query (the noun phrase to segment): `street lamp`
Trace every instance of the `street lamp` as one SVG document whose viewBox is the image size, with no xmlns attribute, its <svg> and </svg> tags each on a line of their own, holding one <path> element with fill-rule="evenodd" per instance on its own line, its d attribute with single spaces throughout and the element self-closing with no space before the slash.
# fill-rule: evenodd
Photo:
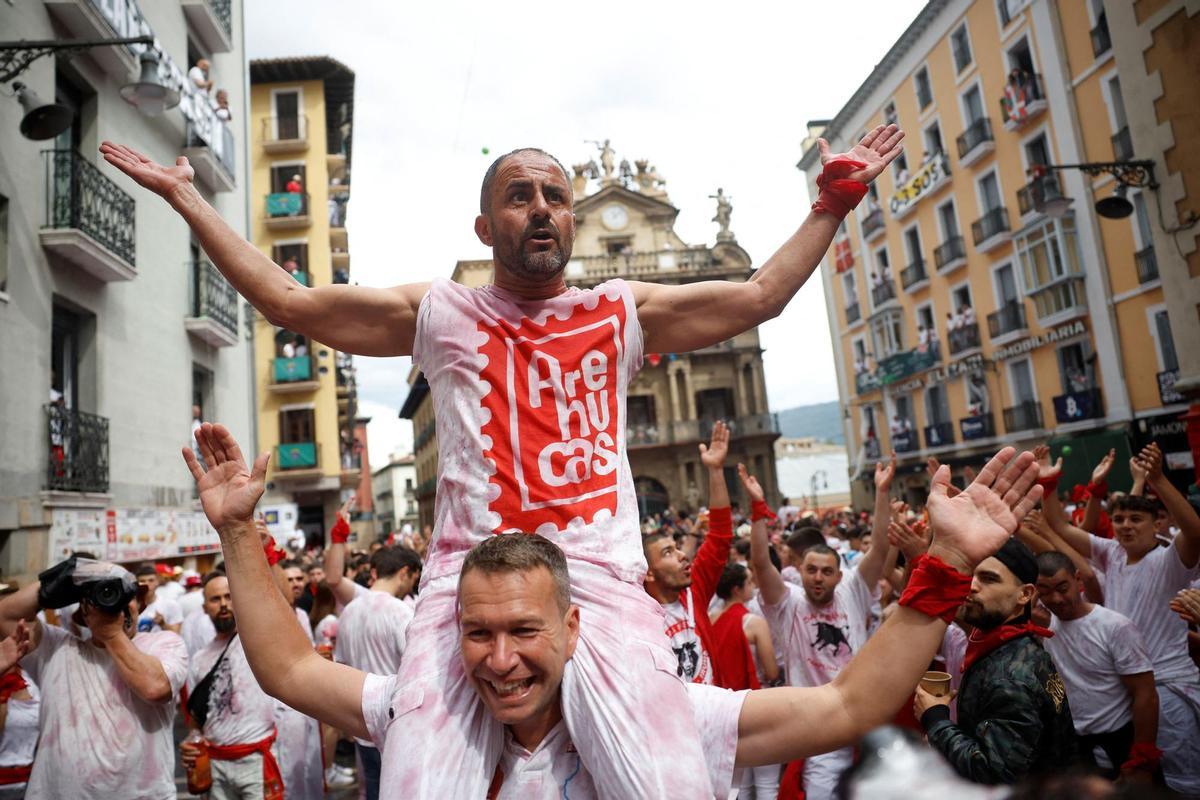
<svg viewBox="0 0 1200 800">
<path fill-rule="evenodd" d="M 1051 217 L 1063 217 L 1070 209 L 1072 200 L 1061 192 L 1057 179 L 1050 173 L 1071 169 L 1077 169 L 1093 177 L 1108 174 L 1113 176 L 1118 184 L 1115 194 L 1098 200 L 1094 207 L 1099 215 L 1109 219 L 1120 219 L 1128 217 L 1133 211 L 1133 206 L 1126 197 L 1130 188 L 1158 189 L 1154 176 L 1154 162 L 1149 160 L 1136 161 L 1096 162 L 1060 165 L 1041 164 L 1032 166 L 1028 172 L 1034 177 L 1034 209 Z"/>
<path fill-rule="evenodd" d="M 818 509 L 818 481 L 820 478 L 820 488 L 828 489 L 827 472 L 823 469 L 818 469 L 810 476 L 810 485 L 812 493 L 812 504 L 813 512 L 816 513 Z"/>
<path fill-rule="evenodd" d="M 147 45 L 147 49 L 141 55 L 142 72 L 139 80 L 120 89 L 122 96 L 146 115 L 153 116 L 179 104 L 179 92 L 158 82 L 157 77 L 157 53 L 153 50 L 154 38 L 148 35 L 143 36 L 107 39 L 63 41 L 48 40 L 0 42 L 0 85 L 12 81 L 40 57 L 54 53 L 63 53 L 68 57 L 93 48 L 137 44 Z M 21 135 L 33 140 L 52 138 L 71 126 L 72 111 L 63 105 L 43 103 L 32 90 L 17 81 L 13 86 L 16 98 L 25 111 L 20 126 Z"/>
</svg>

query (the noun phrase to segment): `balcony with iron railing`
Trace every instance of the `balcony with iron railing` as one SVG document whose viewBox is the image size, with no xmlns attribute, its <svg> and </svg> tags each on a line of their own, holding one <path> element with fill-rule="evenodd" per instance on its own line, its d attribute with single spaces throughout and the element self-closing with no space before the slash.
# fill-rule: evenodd
<svg viewBox="0 0 1200 800">
<path fill-rule="evenodd" d="M 106 493 L 109 488 L 109 420 L 104 417 L 68 408 L 58 403 L 46 404 L 48 454 L 45 489 L 52 491 Z"/>
<path fill-rule="evenodd" d="M 956 142 L 960 165 L 965 167 L 974 164 L 986 155 L 994 150 L 995 144 L 989 117 L 982 117 L 969 124 L 962 134 L 957 137 Z"/>
<path fill-rule="evenodd" d="M 865 241 L 872 241 L 877 235 L 885 230 L 885 223 L 882 208 L 877 207 L 870 210 L 868 214 L 863 218 L 861 224 L 862 236 Z"/>
<path fill-rule="evenodd" d="M 873 304 L 875 308 L 879 308 L 888 302 L 896 300 L 896 294 L 894 281 L 889 275 L 880 282 L 874 285 L 871 290 Z"/>
<path fill-rule="evenodd" d="M 266 196 L 265 203 L 266 217 L 264 222 L 267 228 L 271 230 L 306 228 L 312 223 L 309 213 L 309 195 L 304 192 L 285 192 L 273 192 Z"/>
<path fill-rule="evenodd" d="M 567 267 L 566 278 L 568 282 L 595 279 L 604 279 L 622 276 L 637 276 L 663 273 L 706 274 L 731 270 L 731 266 L 717 262 L 709 248 L 700 246 L 678 249 L 666 249 L 658 251 L 632 251 L 625 253 L 573 256 Z"/>
<path fill-rule="evenodd" d="M 1127 124 L 1111 136 L 1111 141 L 1114 159 L 1118 161 L 1123 161 L 1132 160 L 1134 156 L 1134 150 L 1129 126 Z"/>
<path fill-rule="evenodd" d="M 955 444 L 954 426 L 952 422 L 947 421 L 926 426 L 923 433 L 926 447 L 930 449 L 949 446 Z"/>
<path fill-rule="evenodd" d="M 760 436 L 778 436 L 780 432 L 777 415 L 772 413 L 725 418 L 724 421 L 733 439 Z M 703 418 L 692 420 L 674 420 L 670 426 L 670 443 L 677 444 L 708 441 L 711 437 L 714 424 L 720 420 Z"/>
<path fill-rule="evenodd" d="M 238 294 L 214 265 L 204 259 L 190 262 L 190 293 L 189 314 L 185 321 L 185 330 L 213 347 L 227 347 L 238 343 Z"/>
<path fill-rule="evenodd" d="M 995 437 L 994 419 L 991 414 L 981 414 L 959 419 L 959 426 L 961 438 L 966 441 Z"/>
<path fill-rule="evenodd" d="M 1090 35 L 1094 57 L 1097 58 L 1110 51 L 1112 46 L 1110 32 L 1107 23 L 1106 13 L 1101 9 L 1096 26 L 1091 29 Z"/>
<path fill-rule="evenodd" d="M 900 271 L 900 278 L 902 286 L 905 291 L 914 291 L 921 286 L 928 285 L 928 276 L 923 259 L 917 258 Z"/>
<path fill-rule="evenodd" d="M 1003 124 L 1006 130 L 1013 131 L 1020 129 L 1042 113 L 1048 106 L 1041 75 L 1023 71 L 1013 71 L 1017 74 L 1010 75 L 1004 94 L 999 100 L 1002 111 Z"/>
<path fill-rule="evenodd" d="M 846 325 L 851 325 L 861 320 L 861 311 L 859 302 L 856 300 L 845 307 L 845 315 Z"/>
<path fill-rule="evenodd" d="M 311 392 L 319 388 L 319 377 L 314 357 L 310 354 L 301 356 L 283 356 L 272 359 L 270 379 L 267 387 L 270 392 L 286 394 Z"/>
<path fill-rule="evenodd" d="M 1101 392 L 1097 387 L 1078 391 L 1064 393 L 1052 398 L 1056 420 L 1060 424 L 1066 424 L 1104 417 L 1104 407 Z"/>
<path fill-rule="evenodd" d="M 181 6 L 189 26 L 196 34 L 207 50 L 212 53 L 224 53 L 233 50 L 231 0 L 181 0 Z"/>
<path fill-rule="evenodd" d="M 100 172 L 98 168 L 74 151 L 65 149 L 44 150 L 46 204 L 45 225 L 38 233 L 42 247 L 105 282 L 130 280 L 136 277 L 135 200 Z"/>
<path fill-rule="evenodd" d="M 948 273 L 966 264 L 966 258 L 965 241 L 961 235 L 953 235 L 934 249 L 934 260 L 937 271 L 942 274 Z"/>
<path fill-rule="evenodd" d="M 273 116 L 262 119 L 262 142 L 264 151 L 269 154 L 276 154 L 305 151 L 308 147 L 308 121 L 306 116 L 300 115 L 292 117 L 283 117 Z"/>
<path fill-rule="evenodd" d="M 236 158 L 234 137 L 229 125 L 218 120 L 206 133 L 194 121 L 188 120 L 185 129 L 184 154 L 195 171 L 195 175 L 213 192 L 230 192 L 236 188 Z"/>
<path fill-rule="evenodd" d="M 920 438 L 916 431 L 912 429 L 904 429 L 906 430 L 894 431 L 891 434 L 892 449 L 897 453 L 907 453 L 914 452 L 920 449 Z"/>
<path fill-rule="evenodd" d="M 997 338 L 1008 337 L 1027 330 L 1027 325 L 1024 302 L 1020 300 L 1011 300 L 1003 305 L 995 312 L 988 315 L 987 319 L 990 338 L 996 343 Z"/>
<path fill-rule="evenodd" d="M 977 323 L 968 324 L 964 323 L 959 327 L 948 331 L 949 356 L 954 357 L 981 346 L 979 327 Z"/>
<path fill-rule="evenodd" d="M 1040 430 L 1043 426 L 1041 403 L 1036 400 L 1028 400 L 1003 410 L 1004 421 L 1006 432 L 1011 434 L 1031 430 Z"/>
<path fill-rule="evenodd" d="M 972 223 L 972 237 L 976 249 L 981 252 L 987 252 L 1010 240 L 1011 234 L 1007 207 L 1000 206 L 989 210 L 979 219 Z"/>
<path fill-rule="evenodd" d="M 300 480 L 307 480 L 320 477 L 322 473 L 320 466 L 319 449 L 316 441 L 298 441 L 278 444 L 275 449 L 276 457 L 273 464 L 275 471 L 273 476 L 274 480 L 286 482 Z"/>
<path fill-rule="evenodd" d="M 1159 273 L 1155 251 L 1153 244 L 1150 244 L 1134 254 L 1139 284 L 1145 284 L 1158 279 Z"/>
</svg>

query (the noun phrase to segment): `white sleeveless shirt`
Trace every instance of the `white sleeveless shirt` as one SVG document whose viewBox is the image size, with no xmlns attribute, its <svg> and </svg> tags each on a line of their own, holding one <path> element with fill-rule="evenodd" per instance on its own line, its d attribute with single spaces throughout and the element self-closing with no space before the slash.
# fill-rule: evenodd
<svg viewBox="0 0 1200 800">
<path fill-rule="evenodd" d="M 642 334 L 631 289 L 624 281 L 612 280 L 589 290 L 571 289 L 551 299 L 529 301 L 494 286 L 471 289 L 444 279 L 435 280 L 419 309 L 413 357 L 430 384 L 435 413 L 439 459 L 434 531 L 423 580 L 458 572 L 466 551 L 491 534 L 517 531 L 542 534 L 563 548 L 568 556 L 602 565 L 623 581 L 641 582 L 645 569 L 636 499 L 625 447 L 626 390 L 642 364 Z"/>
</svg>

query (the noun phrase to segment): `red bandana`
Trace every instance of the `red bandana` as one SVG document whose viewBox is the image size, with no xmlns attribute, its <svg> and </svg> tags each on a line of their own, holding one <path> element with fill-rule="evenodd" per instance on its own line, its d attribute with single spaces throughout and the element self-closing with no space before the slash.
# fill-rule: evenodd
<svg viewBox="0 0 1200 800">
<path fill-rule="evenodd" d="M 1036 625 L 1030 621 L 1022 624 L 1006 624 L 988 632 L 982 634 L 977 630 L 970 634 L 961 671 L 965 673 L 975 662 L 1006 642 L 1028 634 L 1049 638 L 1055 635 L 1049 629 Z"/>
</svg>

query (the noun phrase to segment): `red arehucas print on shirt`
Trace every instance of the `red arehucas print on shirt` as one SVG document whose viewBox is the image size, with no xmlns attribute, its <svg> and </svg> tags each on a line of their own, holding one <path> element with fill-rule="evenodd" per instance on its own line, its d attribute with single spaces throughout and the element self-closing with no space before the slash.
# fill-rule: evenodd
<svg viewBox="0 0 1200 800">
<path fill-rule="evenodd" d="M 494 462 L 489 510 L 500 516 L 495 533 L 517 530 L 532 532 L 549 522 L 561 531 L 576 517 L 588 525 L 602 509 L 611 517 L 617 511 L 620 456 L 618 372 L 623 356 L 626 304 L 619 298 L 601 297 L 593 309 L 579 303 L 565 320 L 552 315 L 539 323 L 526 317 L 515 327 L 501 319 L 494 324 L 480 322 L 477 328 L 488 336 L 479 353 L 488 357 L 479 377 L 490 387 L 481 404 L 491 415 L 482 432 L 492 443 L 484 455 Z"/>
</svg>

